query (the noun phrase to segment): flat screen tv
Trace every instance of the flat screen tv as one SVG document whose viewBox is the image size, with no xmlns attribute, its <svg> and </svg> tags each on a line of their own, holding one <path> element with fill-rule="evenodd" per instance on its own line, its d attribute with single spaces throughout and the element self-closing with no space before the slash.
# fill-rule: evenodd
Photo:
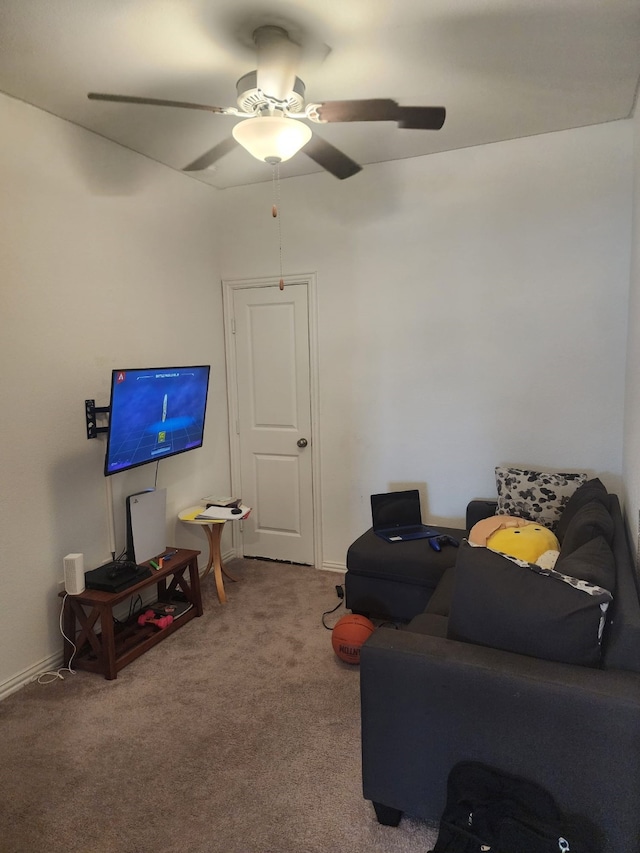
<svg viewBox="0 0 640 853">
<path fill-rule="evenodd" d="M 104 473 L 110 475 L 191 450 L 202 446 L 208 390 L 210 366 L 180 367 L 112 370 L 110 410 Z"/>
</svg>

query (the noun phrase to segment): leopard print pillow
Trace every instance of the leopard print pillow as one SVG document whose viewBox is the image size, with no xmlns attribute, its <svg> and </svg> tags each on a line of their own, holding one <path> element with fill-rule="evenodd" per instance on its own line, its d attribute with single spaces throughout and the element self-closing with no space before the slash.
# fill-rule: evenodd
<svg viewBox="0 0 640 853">
<path fill-rule="evenodd" d="M 545 473 L 507 467 L 496 467 L 495 472 L 498 498 L 496 514 L 522 517 L 538 523 L 554 530 L 565 506 L 569 499 L 578 487 L 588 480 L 587 473 Z"/>
</svg>

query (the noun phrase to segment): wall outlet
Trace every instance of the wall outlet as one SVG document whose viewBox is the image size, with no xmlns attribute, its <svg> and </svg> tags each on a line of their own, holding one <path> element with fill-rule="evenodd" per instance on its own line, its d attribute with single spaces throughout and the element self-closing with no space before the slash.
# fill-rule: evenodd
<svg viewBox="0 0 640 853">
<path fill-rule="evenodd" d="M 59 580 L 58 583 L 58 592 L 64 592 L 65 590 L 65 581 L 63 580 Z"/>
</svg>

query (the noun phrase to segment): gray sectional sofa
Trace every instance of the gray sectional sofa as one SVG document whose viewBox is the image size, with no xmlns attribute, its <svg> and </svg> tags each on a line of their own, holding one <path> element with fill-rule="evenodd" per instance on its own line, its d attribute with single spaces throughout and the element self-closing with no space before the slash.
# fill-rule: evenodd
<svg viewBox="0 0 640 853">
<path fill-rule="evenodd" d="M 499 554 L 462 543 L 455 560 L 426 595 L 426 607 L 404 627 L 379 627 L 361 649 L 362 768 L 364 797 L 372 801 L 379 821 L 393 826 L 404 814 L 437 822 L 444 808 L 448 773 L 458 761 L 479 761 L 545 786 L 564 811 L 592 821 L 595 846 L 604 853 L 640 853 L 640 608 L 637 573 L 618 499 L 595 480 L 582 485 L 565 508 L 556 531 L 562 545 L 555 571 L 545 574 L 508 562 Z M 495 511 L 495 503 L 474 501 L 468 507 L 467 526 Z M 573 586 L 565 580 L 581 576 L 584 583 Z"/>
</svg>

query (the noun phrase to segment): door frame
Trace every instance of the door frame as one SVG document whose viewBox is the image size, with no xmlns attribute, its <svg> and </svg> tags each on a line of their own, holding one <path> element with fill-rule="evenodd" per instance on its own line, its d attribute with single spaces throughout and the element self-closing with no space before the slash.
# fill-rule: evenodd
<svg viewBox="0 0 640 853">
<path fill-rule="evenodd" d="M 314 545 L 314 567 L 322 569 L 322 524 L 320 479 L 319 380 L 319 368 L 317 318 L 317 290 L 315 272 L 283 276 L 285 290 L 288 285 L 305 285 L 307 290 L 308 329 L 309 339 L 309 384 L 311 428 L 313 527 Z M 248 279 L 222 279 L 223 313 L 227 387 L 228 420 L 230 456 L 231 490 L 233 494 L 239 493 L 241 480 L 240 469 L 240 445 L 238 423 L 237 367 L 233 332 L 234 294 L 235 290 L 279 286 L 280 277 L 271 276 Z M 244 556 L 242 532 L 242 524 L 232 526 L 232 543 L 236 556 Z"/>
</svg>

